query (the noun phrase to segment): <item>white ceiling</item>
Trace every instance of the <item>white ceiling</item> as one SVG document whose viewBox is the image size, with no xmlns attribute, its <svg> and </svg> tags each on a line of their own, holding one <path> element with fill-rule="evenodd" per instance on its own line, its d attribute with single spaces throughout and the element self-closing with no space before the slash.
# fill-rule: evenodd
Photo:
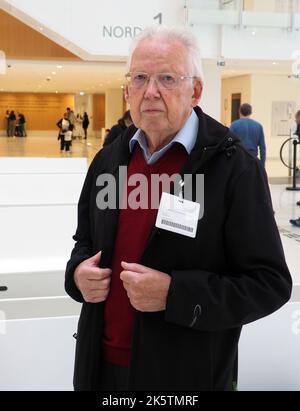
<svg viewBox="0 0 300 411">
<path fill-rule="evenodd" d="M 240 75 L 253 74 L 276 75 L 288 76 L 292 74 L 292 67 L 293 61 L 280 61 L 258 60 L 231 60 L 226 62 L 225 68 L 221 68 L 222 78 L 232 77 Z"/>
<path fill-rule="evenodd" d="M 106 89 L 113 88 L 118 88 L 122 86 L 124 82 L 124 76 L 126 68 L 125 63 L 103 63 L 81 62 L 33 61 L 22 61 L 8 60 L 7 65 L 12 67 L 6 69 L 6 75 L 0 75 L 0 91 L 11 92 L 49 92 L 70 93 L 78 93 L 82 91 L 86 93 L 104 93 Z M 59 69 L 57 66 L 63 66 Z"/>
<path fill-rule="evenodd" d="M 11 66 L 4 75 L 0 75 L 0 92 L 50 92 L 69 93 L 76 94 L 80 92 L 84 92 L 89 94 L 100 93 L 105 93 L 105 89 L 116 88 L 120 88 L 124 83 L 124 75 L 126 72 L 126 66 L 124 62 L 72 62 L 7 60 L 7 65 Z M 225 78 L 248 74 L 255 74 L 278 75 L 287 76 L 291 74 L 292 68 L 292 61 L 279 62 L 265 61 L 250 61 L 232 60 L 226 62 L 225 67 L 220 67 L 221 77 Z M 212 64 L 215 65 L 216 61 L 207 61 L 208 67 Z M 56 68 L 59 64 L 63 68 Z M 56 71 L 56 75 L 51 73 Z"/>
</svg>

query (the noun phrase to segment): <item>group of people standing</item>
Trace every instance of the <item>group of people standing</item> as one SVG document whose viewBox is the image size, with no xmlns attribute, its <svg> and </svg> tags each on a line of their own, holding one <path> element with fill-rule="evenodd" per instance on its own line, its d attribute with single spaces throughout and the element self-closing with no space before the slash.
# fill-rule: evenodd
<svg viewBox="0 0 300 411">
<path fill-rule="evenodd" d="M 6 129 L 7 137 L 26 137 L 27 135 L 25 126 L 26 122 L 26 120 L 24 114 L 20 113 L 15 114 L 14 110 L 7 110 L 6 113 L 5 117 Z"/>
<path fill-rule="evenodd" d="M 72 138 L 81 137 L 83 133 L 84 135 L 83 139 L 87 139 L 87 130 L 89 126 L 89 119 L 88 115 L 85 111 L 82 117 L 79 113 L 75 118 L 74 111 L 68 107 L 65 112 L 63 117 L 58 121 L 57 126 L 59 129 L 58 140 L 60 140 L 60 151 L 63 152 L 65 151 L 69 153 L 72 145 Z"/>
</svg>

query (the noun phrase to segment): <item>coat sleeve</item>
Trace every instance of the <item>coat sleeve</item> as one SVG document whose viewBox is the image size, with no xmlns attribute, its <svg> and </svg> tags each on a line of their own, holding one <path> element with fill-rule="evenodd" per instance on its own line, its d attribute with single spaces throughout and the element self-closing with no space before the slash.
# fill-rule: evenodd
<svg viewBox="0 0 300 411">
<path fill-rule="evenodd" d="M 83 296 L 76 286 L 74 279 L 74 271 L 79 264 L 93 255 L 93 250 L 90 226 L 90 199 L 93 182 L 95 179 L 95 172 L 100 152 L 99 152 L 94 159 L 89 169 L 83 186 L 78 205 L 78 223 L 76 232 L 73 238 L 75 240 L 75 244 L 71 254 L 70 260 L 68 261 L 65 274 L 65 290 L 70 296 L 70 297 L 79 302 L 84 302 Z"/>
<path fill-rule="evenodd" d="M 235 184 L 230 199 L 229 207 L 223 229 L 224 245 L 229 268 L 226 273 L 209 272 L 198 270 L 176 270 L 171 273 L 172 278 L 169 291 L 165 316 L 166 321 L 180 325 L 204 331 L 217 331 L 241 326 L 268 315 L 278 309 L 289 300 L 292 286 L 291 276 L 286 264 L 279 234 L 274 217 L 266 175 L 262 166 L 258 161 L 254 161 L 248 169 L 242 173 Z"/>
</svg>

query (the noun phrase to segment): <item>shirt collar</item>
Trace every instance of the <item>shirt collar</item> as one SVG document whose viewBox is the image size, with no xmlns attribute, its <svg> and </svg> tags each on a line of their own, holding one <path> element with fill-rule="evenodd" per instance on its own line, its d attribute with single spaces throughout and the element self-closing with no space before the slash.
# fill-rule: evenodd
<svg viewBox="0 0 300 411">
<path fill-rule="evenodd" d="M 136 143 L 138 142 L 143 152 L 144 157 L 148 164 L 152 164 L 156 161 L 176 142 L 184 146 L 188 154 L 190 154 L 195 145 L 197 138 L 198 133 L 199 121 L 198 117 L 193 109 L 191 114 L 184 125 L 175 136 L 171 142 L 161 149 L 155 152 L 151 155 L 148 149 L 146 139 L 144 132 L 139 128 L 129 142 L 129 146 L 130 152 L 132 152 Z"/>
</svg>

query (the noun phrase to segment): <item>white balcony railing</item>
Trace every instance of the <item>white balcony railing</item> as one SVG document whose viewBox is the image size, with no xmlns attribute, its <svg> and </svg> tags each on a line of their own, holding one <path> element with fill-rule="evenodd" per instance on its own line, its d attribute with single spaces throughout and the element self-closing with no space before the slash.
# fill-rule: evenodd
<svg viewBox="0 0 300 411">
<path fill-rule="evenodd" d="M 253 27 L 276 28 L 284 28 L 291 31 L 300 30 L 300 0 L 285 1 L 275 0 L 262 1 L 250 0 L 223 0 L 207 1 L 203 0 L 198 1 L 186 0 L 187 16 L 187 22 L 190 26 L 207 24 L 218 25 L 229 25 L 238 27 Z"/>
</svg>

